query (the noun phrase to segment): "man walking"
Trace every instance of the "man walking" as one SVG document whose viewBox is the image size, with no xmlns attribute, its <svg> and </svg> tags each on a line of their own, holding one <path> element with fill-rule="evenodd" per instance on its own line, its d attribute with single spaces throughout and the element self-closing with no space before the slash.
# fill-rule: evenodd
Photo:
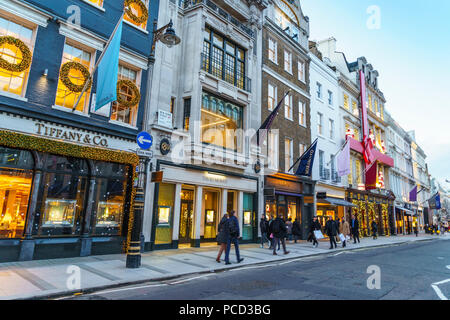
<svg viewBox="0 0 450 320">
<path fill-rule="evenodd" d="M 273 234 L 273 255 L 277 255 L 276 250 L 277 244 L 280 245 L 280 240 L 282 245 L 283 249 L 285 255 L 289 253 L 289 251 L 286 251 L 286 239 L 287 230 L 286 225 L 282 218 L 282 217 L 281 213 L 272 223 L 271 230 Z"/>
<path fill-rule="evenodd" d="M 325 228 L 326 232 L 329 237 L 330 243 L 330 247 L 329 249 L 337 248 L 336 238 L 337 234 L 337 223 L 333 220 L 334 219 L 330 216 L 329 220 L 326 223 Z M 334 244 L 334 248 L 333 246 Z"/>
<path fill-rule="evenodd" d="M 315 235 L 314 231 L 321 231 L 322 227 L 316 215 L 313 219 L 310 229 L 310 236 L 309 234 L 310 240 L 311 238 L 313 242 L 313 246 L 318 247 L 318 243 L 319 244 Z"/>
<path fill-rule="evenodd" d="M 231 247 L 232 242 L 233 243 L 235 248 L 237 260 L 237 263 L 239 263 L 245 259 L 241 258 L 240 257 L 239 247 L 238 240 L 240 235 L 239 224 L 238 220 L 235 216 L 235 211 L 231 211 L 229 214 L 229 221 L 228 219 L 229 229 L 228 227 L 229 232 L 225 257 L 225 264 L 227 265 L 231 264 L 229 260 L 229 255 Z"/>
<path fill-rule="evenodd" d="M 352 215 L 351 226 L 351 230 L 353 237 L 355 245 L 357 240 L 359 244 L 360 243 L 359 236 L 359 222 L 356 218 L 355 215 Z"/>
<path fill-rule="evenodd" d="M 377 238 L 377 232 L 378 228 L 377 223 L 373 220 L 371 224 L 371 227 L 373 236 L 373 240 L 376 240 Z"/>
<path fill-rule="evenodd" d="M 270 246 L 270 242 L 268 238 L 268 222 L 265 215 L 264 214 L 261 218 L 260 224 L 261 238 L 261 248 L 264 248 L 264 243 L 267 242 L 269 243 L 269 247 Z"/>
</svg>

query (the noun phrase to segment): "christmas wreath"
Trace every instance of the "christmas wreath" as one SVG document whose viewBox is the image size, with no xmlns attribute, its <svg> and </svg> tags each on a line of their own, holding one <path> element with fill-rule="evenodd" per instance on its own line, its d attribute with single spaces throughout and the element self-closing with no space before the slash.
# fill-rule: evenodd
<svg viewBox="0 0 450 320">
<path fill-rule="evenodd" d="M 0 39 L 0 46 L 5 44 L 9 44 L 15 46 L 22 54 L 22 61 L 17 64 L 13 64 L 0 57 L 0 68 L 13 72 L 22 72 L 28 69 L 31 64 L 31 59 L 32 55 L 30 50 L 24 42 L 19 39 L 9 36 L 2 36 Z"/>
<path fill-rule="evenodd" d="M 62 82 L 70 91 L 75 92 L 77 93 L 82 91 L 86 83 L 86 81 L 89 81 L 88 85 L 86 90 L 87 90 L 91 87 L 90 74 L 89 70 L 83 65 L 81 63 L 75 62 L 68 62 L 64 64 L 63 64 L 61 68 L 60 74 L 60 78 Z M 81 85 L 77 85 L 72 82 L 69 77 L 69 74 L 71 69 L 73 69 L 77 70 L 81 72 L 84 78 L 84 80 L 82 84 Z"/>
<path fill-rule="evenodd" d="M 135 83 L 129 80 L 119 80 L 117 83 L 117 102 L 122 105 L 128 107 L 132 107 L 138 104 L 141 98 L 139 89 L 138 88 L 135 84 Z M 128 100 L 122 96 L 120 90 L 123 87 L 121 86 L 125 86 L 129 88 L 133 91 L 133 98 L 130 100 Z"/>
<path fill-rule="evenodd" d="M 148 10 L 145 4 L 140 0 L 125 0 L 124 5 L 126 12 L 126 13 L 131 20 L 137 24 L 141 24 L 147 21 L 148 17 Z M 141 10 L 142 14 L 140 16 L 136 16 L 132 11 L 130 7 L 131 4 L 135 3 Z"/>
</svg>

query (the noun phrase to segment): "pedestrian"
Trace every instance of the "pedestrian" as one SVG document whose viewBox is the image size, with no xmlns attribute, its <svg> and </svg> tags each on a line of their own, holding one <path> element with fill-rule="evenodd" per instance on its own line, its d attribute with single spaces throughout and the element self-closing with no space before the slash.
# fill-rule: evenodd
<svg viewBox="0 0 450 320">
<path fill-rule="evenodd" d="M 340 231 L 339 233 L 339 231 L 341 226 L 340 219 L 338 218 L 335 220 L 334 220 L 336 224 L 337 228 L 336 242 L 339 243 L 341 242 L 341 240 L 339 236 Z"/>
<path fill-rule="evenodd" d="M 377 232 L 378 228 L 377 223 L 373 220 L 371 224 L 371 225 L 373 240 L 376 240 L 377 238 Z"/>
<path fill-rule="evenodd" d="M 268 232 L 267 232 L 269 236 L 270 246 L 269 245 L 269 250 L 273 248 L 273 235 L 271 230 L 272 222 L 273 224 L 273 219 L 272 215 L 271 215 L 268 222 Z"/>
<path fill-rule="evenodd" d="M 229 214 L 228 227 L 229 232 L 228 235 L 226 251 L 225 256 L 225 264 L 227 265 L 231 264 L 229 260 L 229 255 L 231 247 L 231 244 L 234 244 L 235 249 L 236 253 L 237 263 L 239 263 L 245 259 L 241 258 L 240 259 L 239 244 L 239 240 L 238 240 L 240 236 L 239 223 L 236 217 L 235 216 L 235 211 L 231 211 Z"/>
<path fill-rule="evenodd" d="M 264 242 L 268 242 L 268 243 L 270 247 L 270 242 L 268 236 L 268 222 L 265 215 L 262 217 L 261 218 L 260 224 L 261 238 L 261 248 L 264 248 Z"/>
<path fill-rule="evenodd" d="M 226 249 L 227 247 L 229 230 L 227 229 L 229 228 L 228 223 L 228 214 L 225 213 L 218 226 L 218 230 L 217 241 L 220 247 L 219 246 L 219 251 L 216 260 L 219 264 L 221 262 L 221 258 L 222 254 Z"/>
<path fill-rule="evenodd" d="M 417 238 L 418 236 L 418 228 L 416 224 L 414 227 L 414 232 L 416 236 Z"/>
<path fill-rule="evenodd" d="M 356 215 L 352 215 L 351 226 L 350 224 L 351 230 L 351 232 L 353 236 L 354 241 L 355 245 L 357 240 L 359 244 L 360 243 L 359 234 L 359 222 L 355 216 Z"/>
<path fill-rule="evenodd" d="M 297 243 L 297 240 L 299 240 L 301 236 L 301 228 L 300 223 L 298 218 L 297 217 L 293 223 L 292 229 L 292 233 L 294 238 L 294 242 Z"/>
<path fill-rule="evenodd" d="M 287 235 L 287 239 L 288 241 L 292 241 L 292 235 L 293 237 L 292 231 L 293 225 L 291 217 L 290 219 L 289 217 L 286 223 Z"/>
<path fill-rule="evenodd" d="M 314 231 L 321 231 L 322 227 L 319 221 L 318 220 L 317 216 L 315 216 L 312 221 L 309 233 L 308 240 L 308 241 L 313 242 L 313 246 L 318 247 L 318 243 L 319 244 L 315 235 Z"/>
<path fill-rule="evenodd" d="M 350 226 L 348 222 L 344 219 L 341 225 L 341 228 L 340 233 L 344 235 L 344 242 L 343 240 L 342 246 L 343 248 L 346 247 L 347 237 L 349 237 L 350 233 Z"/>
<path fill-rule="evenodd" d="M 272 230 L 274 239 L 273 246 L 273 255 L 277 255 L 276 250 L 275 250 L 277 243 L 279 247 L 281 242 L 283 249 L 285 255 L 289 253 L 290 252 L 286 250 L 286 243 L 285 239 L 287 234 L 287 230 L 286 225 L 282 218 L 283 217 L 281 214 L 273 221 L 272 226 Z"/>
<path fill-rule="evenodd" d="M 325 229 L 327 235 L 328 235 L 330 243 L 330 247 L 329 249 L 337 248 L 336 240 L 337 230 L 337 223 L 332 219 L 334 218 L 330 216 L 328 221 L 326 222 Z M 334 248 L 333 246 L 334 244 Z"/>
</svg>

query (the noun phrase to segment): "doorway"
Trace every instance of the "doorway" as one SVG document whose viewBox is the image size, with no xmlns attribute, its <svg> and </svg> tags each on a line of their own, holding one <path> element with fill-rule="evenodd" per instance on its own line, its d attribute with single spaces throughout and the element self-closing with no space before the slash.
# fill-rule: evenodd
<svg viewBox="0 0 450 320">
<path fill-rule="evenodd" d="M 193 229 L 194 207 L 194 191 L 188 190 L 183 189 L 181 193 L 180 217 L 179 238 L 179 243 L 190 243 L 192 238 Z"/>
</svg>

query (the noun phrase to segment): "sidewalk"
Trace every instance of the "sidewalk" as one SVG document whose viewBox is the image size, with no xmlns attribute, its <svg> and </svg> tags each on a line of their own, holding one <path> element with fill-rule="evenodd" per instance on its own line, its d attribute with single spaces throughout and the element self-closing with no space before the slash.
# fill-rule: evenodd
<svg viewBox="0 0 450 320">
<path fill-rule="evenodd" d="M 259 244 L 249 244 L 240 246 L 241 255 L 245 260 L 237 265 L 233 247 L 231 249 L 231 265 L 220 264 L 215 261 L 218 247 L 213 246 L 198 248 L 186 248 L 175 250 L 154 251 L 142 254 L 142 266 L 138 269 L 125 269 L 126 255 L 122 254 L 33 261 L 5 263 L 0 263 L 0 299 L 21 299 L 42 298 L 61 295 L 67 295 L 88 290 L 103 289 L 119 285 L 168 279 L 190 274 L 205 273 L 213 272 L 246 266 L 315 255 L 334 253 L 341 251 L 435 239 L 450 240 L 450 235 L 441 236 L 422 234 L 417 238 L 413 235 L 388 237 L 381 237 L 376 240 L 369 238 L 361 239 L 361 244 L 354 244 L 350 242 L 346 249 L 338 245 L 338 249 L 329 250 L 329 241 L 321 241 L 318 248 L 313 248 L 311 243 L 304 241 L 297 244 L 286 244 L 290 254 L 284 256 L 281 249 L 278 256 L 273 256 L 271 251 L 266 248 L 262 249 Z M 81 290 L 69 290 L 66 284 L 73 273 L 74 266 L 78 266 L 81 274 Z"/>
</svg>

